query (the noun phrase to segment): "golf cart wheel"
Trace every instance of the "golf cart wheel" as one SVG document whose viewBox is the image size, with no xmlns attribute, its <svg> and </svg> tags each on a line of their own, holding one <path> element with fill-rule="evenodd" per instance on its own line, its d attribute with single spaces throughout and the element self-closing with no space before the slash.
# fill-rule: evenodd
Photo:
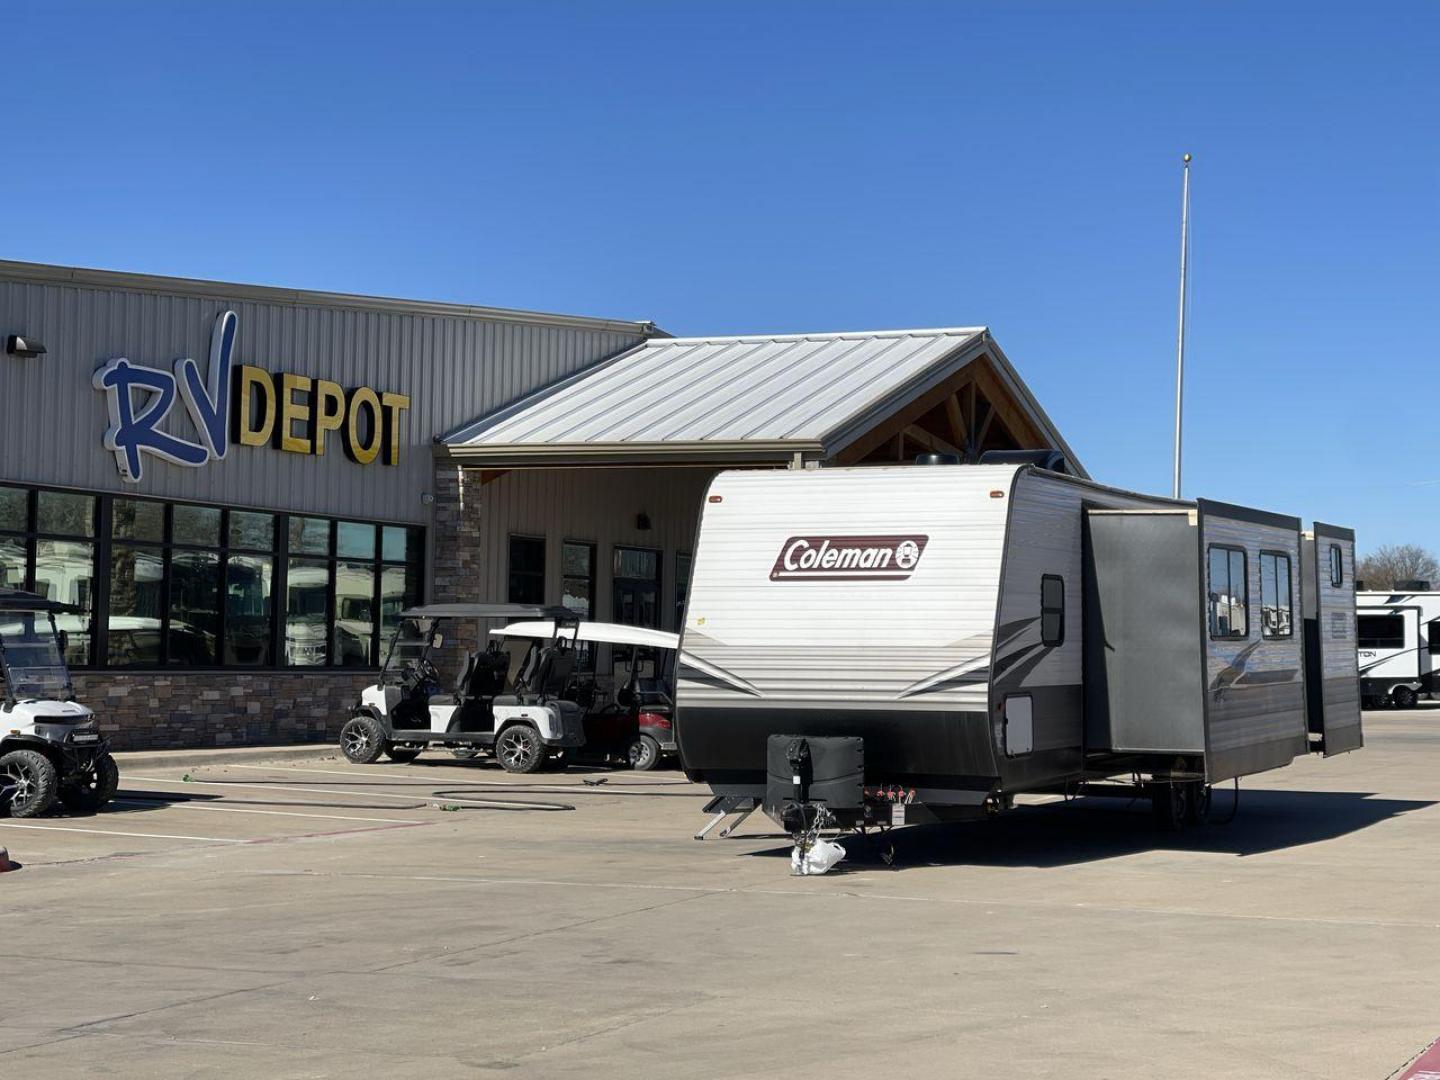
<svg viewBox="0 0 1440 1080">
<path fill-rule="evenodd" d="M 340 735 L 340 746 L 343 754 L 350 762 L 358 764 L 371 764 L 377 762 L 385 748 L 384 734 L 378 722 L 372 716 L 362 715 L 354 717 L 343 726 Z"/>
<path fill-rule="evenodd" d="M 656 768 L 660 760 L 661 754 L 659 744 L 653 737 L 641 734 L 635 737 L 629 744 L 627 748 L 627 760 L 632 769 L 638 771 L 649 771 Z"/>
<path fill-rule="evenodd" d="M 1155 827 L 1161 832 L 1177 832 L 1184 828 L 1190 816 L 1190 788 L 1188 784 L 1177 782 L 1155 782 L 1150 785 L 1150 794 L 1152 805 L 1152 814 Z"/>
<path fill-rule="evenodd" d="M 54 764 L 43 754 L 33 750 L 17 749 L 0 756 L 0 800 L 7 804 L 11 816 L 18 818 L 36 817 L 51 808 L 57 798 L 58 778 Z"/>
<path fill-rule="evenodd" d="M 1415 690 L 1407 686 L 1396 686 L 1391 693 L 1391 700 L 1395 708 L 1408 710 L 1416 708 L 1418 701 L 1418 696 Z"/>
<path fill-rule="evenodd" d="M 529 774 L 538 772 L 546 765 L 548 755 L 537 730 L 529 724 L 516 723 L 505 729 L 497 739 L 495 746 L 496 757 L 505 771 L 520 774 Z"/>
<path fill-rule="evenodd" d="M 397 746 L 392 744 L 385 747 L 384 754 L 391 762 L 399 764 L 407 764 L 417 759 L 422 752 L 421 748 Z"/>
<path fill-rule="evenodd" d="M 97 756 L 89 769 L 66 780 L 60 787 L 60 800 L 69 811 L 80 813 L 95 813 L 112 799 L 118 786 L 119 774 L 117 764 L 108 752 Z"/>
</svg>

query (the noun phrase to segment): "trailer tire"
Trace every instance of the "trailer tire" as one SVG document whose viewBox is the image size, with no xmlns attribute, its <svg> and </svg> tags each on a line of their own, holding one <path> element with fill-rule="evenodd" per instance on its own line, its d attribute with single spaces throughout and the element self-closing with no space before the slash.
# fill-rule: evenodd
<svg viewBox="0 0 1440 1080">
<path fill-rule="evenodd" d="M 636 771 L 651 771 L 657 767 L 661 758 L 661 753 L 659 744 L 653 737 L 642 734 L 637 736 L 632 740 L 627 748 L 627 759 L 631 768 Z"/>
<path fill-rule="evenodd" d="M 505 728 L 497 737 L 495 745 L 495 755 L 505 771 L 518 774 L 531 774 L 541 771 L 547 763 L 548 754 L 537 729 L 529 723 L 517 722 Z"/>
<path fill-rule="evenodd" d="M 118 768 L 112 756 L 108 752 L 97 756 L 90 770 L 66 779 L 60 786 L 59 797 L 64 806 L 72 812 L 92 814 L 111 801 L 118 787 L 119 775 Z"/>
<path fill-rule="evenodd" d="M 1395 708 L 1407 710 L 1416 708 L 1418 703 L 1418 695 L 1416 691 L 1407 686 L 1394 687 L 1390 695 L 1391 701 Z"/>
<path fill-rule="evenodd" d="M 1190 789 L 1188 801 L 1186 825 L 1203 825 L 1209 822 L 1212 800 L 1212 790 L 1211 786 L 1202 781 L 1194 781 L 1189 784 Z"/>
<path fill-rule="evenodd" d="M 420 756 L 422 749 L 411 747 L 404 747 L 386 744 L 384 755 L 392 762 L 398 764 L 407 764 L 412 762 Z"/>
<path fill-rule="evenodd" d="M 340 734 L 340 748 L 348 761 L 358 764 L 374 764 L 385 750 L 385 738 L 379 722 L 369 715 L 356 715 L 342 727 Z"/>
<path fill-rule="evenodd" d="M 55 765 L 41 752 L 28 749 L 17 749 L 0 756 L 0 788 L 9 792 L 7 804 L 10 815 L 17 818 L 36 817 L 46 812 L 55 803 L 58 793 L 58 777 Z"/>
</svg>

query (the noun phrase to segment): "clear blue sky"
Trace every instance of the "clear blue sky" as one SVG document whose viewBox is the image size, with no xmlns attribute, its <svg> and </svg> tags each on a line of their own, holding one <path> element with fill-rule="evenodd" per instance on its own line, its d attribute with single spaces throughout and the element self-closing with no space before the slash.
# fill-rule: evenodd
<svg viewBox="0 0 1440 1080">
<path fill-rule="evenodd" d="M 987 324 L 1097 479 L 1168 493 L 1181 152 L 1196 154 L 1186 492 L 1357 526 L 1362 546 L 1414 540 L 1440 550 L 1440 348 L 1440 4 L 1077 3 L 777 4 L 60 3 L 9 0 L 0 16 L 6 50 L 0 256 L 36 261 L 656 320 L 676 334 Z"/>
</svg>

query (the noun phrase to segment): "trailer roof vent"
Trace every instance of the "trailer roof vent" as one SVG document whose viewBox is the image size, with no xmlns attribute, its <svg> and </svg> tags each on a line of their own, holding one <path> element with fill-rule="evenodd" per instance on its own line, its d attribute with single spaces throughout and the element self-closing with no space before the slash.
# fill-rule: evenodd
<svg viewBox="0 0 1440 1080">
<path fill-rule="evenodd" d="M 948 465 L 957 465 L 961 463 L 960 457 L 954 454 L 935 452 L 926 452 L 918 455 L 914 460 L 914 464 L 925 466 Z"/>
<path fill-rule="evenodd" d="M 1430 581 L 1422 579 L 1396 580 L 1395 587 L 1396 591 L 1413 592 L 1426 592 L 1430 591 Z"/>
<path fill-rule="evenodd" d="M 1031 465 L 1043 470 L 1052 471 L 1070 475 L 1072 471 L 1064 454 L 1055 449 L 1028 449 L 1026 450 L 992 450 L 983 452 L 979 459 L 979 464 L 1008 464 Z"/>
</svg>

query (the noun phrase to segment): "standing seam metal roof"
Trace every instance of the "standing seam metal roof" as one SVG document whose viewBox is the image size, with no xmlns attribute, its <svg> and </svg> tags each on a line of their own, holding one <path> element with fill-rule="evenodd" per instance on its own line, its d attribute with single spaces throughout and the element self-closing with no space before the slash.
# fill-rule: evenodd
<svg viewBox="0 0 1440 1080">
<path fill-rule="evenodd" d="M 832 334 L 653 339 L 450 433 L 440 441 L 458 456 L 471 457 L 508 450 L 519 453 L 605 447 L 619 450 L 682 445 L 701 450 L 763 446 L 781 455 L 788 449 L 832 452 L 859 433 L 852 424 L 885 406 L 897 409 L 976 356 L 991 339 L 984 327 Z"/>
</svg>

